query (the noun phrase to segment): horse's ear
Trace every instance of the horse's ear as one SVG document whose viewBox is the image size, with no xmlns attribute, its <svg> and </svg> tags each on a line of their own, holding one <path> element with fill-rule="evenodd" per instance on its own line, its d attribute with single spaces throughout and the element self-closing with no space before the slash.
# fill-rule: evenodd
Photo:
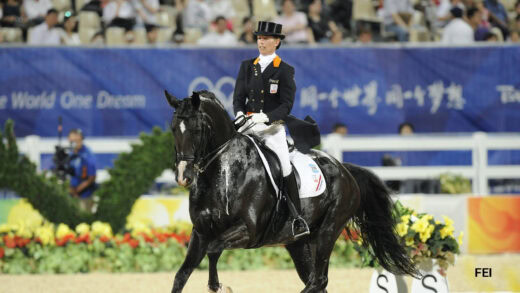
<svg viewBox="0 0 520 293">
<path fill-rule="evenodd" d="M 194 109 L 198 109 L 200 105 L 200 96 L 198 92 L 194 91 L 191 97 L 192 104 Z"/>
<path fill-rule="evenodd" d="M 164 92 L 166 98 L 168 102 L 173 108 L 177 108 L 180 104 L 180 102 L 176 97 L 172 95 L 166 90 Z"/>
</svg>

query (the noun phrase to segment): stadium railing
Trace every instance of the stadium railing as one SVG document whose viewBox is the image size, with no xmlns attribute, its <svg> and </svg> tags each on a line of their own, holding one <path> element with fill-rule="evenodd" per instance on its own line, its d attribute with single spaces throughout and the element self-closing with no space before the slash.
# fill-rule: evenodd
<svg viewBox="0 0 520 293">
<path fill-rule="evenodd" d="M 493 179 L 520 179 L 520 165 L 488 165 L 488 152 L 496 150 L 520 150 L 520 134 L 504 133 L 492 133 L 475 132 L 477 133 L 451 134 L 415 135 L 407 137 L 394 135 L 388 136 L 349 136 L 337 141 L 329 152 L 333 156 L 342 160 L 344 152 L 397 151 L 448 151 L 457 150 L 470 151 L 472 155 L 472 165 L 456 166 L 406 166 L 384 167 L 368 167 L 384 180 L 429 179 L 438 178 L 440 174 L 447 172 L 459 174 L 472 180 L 472 190 L 474 195 L 485 195 L 489 194 L 488 180 Z M 55 138 L 44 138 L 37 136 L 29 136 L 18 139 L 19 149 L 24 153 L 41 169 L 41 156 L 52 154 L 55 146 L 59 141 Z M 131 151 L 130 145 L 139 141 L 134 138 L 96 138 L 90 137 L 86 143 L 95 154 L 110 154 Z M 175 178 L 173 171 L 168 169 L 158 178 L 156 182 L 174 182 Z M 108 179 L 110 174 L 105 170 L 98 170 L 97 181 L 102 182 Z"/>
</svg>

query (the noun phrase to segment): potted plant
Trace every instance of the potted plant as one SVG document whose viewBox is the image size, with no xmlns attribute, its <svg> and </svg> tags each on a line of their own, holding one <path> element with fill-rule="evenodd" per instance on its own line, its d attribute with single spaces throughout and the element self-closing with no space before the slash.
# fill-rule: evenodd
<svg viewBox="0 0 520 293">
<path fill-rule="evenodd" d="M 462 242 L 463 233 L 461 232 L 457 239 L 454 234 L 454 230 L 453 221 L 444 215 L 444 222 L 437 220 L 431 215 L 424 213 L 420 214 L 396 201 L 394 207 L 394 217 L 396 221 L 396 232 L 401 239 L 409 256 L 423 273 L 436 272 L 445 278 L 448 267 L 455 264 L 455 256 L 460 253 L 460 246 Z M 377 261 L 372 252 L 363 245 L 361 237 L 357 237 L 354 247 L 359 252 L 364 266 L 373 267 L 381 273 L 381 269 Z M 397 282 L 399 288 L 399 276 Z"/>
</svg>

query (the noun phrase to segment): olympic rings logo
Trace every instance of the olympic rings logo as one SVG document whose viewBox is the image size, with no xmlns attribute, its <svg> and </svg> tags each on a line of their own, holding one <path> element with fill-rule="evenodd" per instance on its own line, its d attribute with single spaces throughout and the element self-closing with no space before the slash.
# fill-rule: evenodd
<svg viewBox="0 0 520 293">
<path fill-rule="evenodd" d="M 208 78 L 204 76 L 199 76 L 192 81 L 189 85 L 188 90 L 188 97 L 194 90 L 200 90 L 205 89 L 214 93 L 219 100 L 221 101 L 225 108 L 229 113 L 233 113 L 233 95 L 235 83 L 235 79 L 231 77 L 227 76 L 220 78 L 215 84 Z"/>
</svg>

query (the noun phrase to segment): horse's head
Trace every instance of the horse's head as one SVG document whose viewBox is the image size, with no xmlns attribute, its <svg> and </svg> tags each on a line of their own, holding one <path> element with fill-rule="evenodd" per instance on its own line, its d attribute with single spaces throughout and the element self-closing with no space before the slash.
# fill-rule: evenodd
<svg viewBox="0 0 520 293">
<path fill-rule="evenodd" d="M 175 110 L 171 126 L 174 138 L 176 156 L 175 163 L 178 184 L 187 187 L 191 185 L 200 167 L 206 154 L 218 146 L 219 142 L 224 139 L 228 130 L 234 131 L 231 121 L 221 104 L 211 92 L 204 91 L 198 92 L 193 92 L 191 97 L 180 100 L 169 93 L 165 90 L 165 95 L 168 102 Z M 216 130 L 223 134 L 218 137 L 216 135 Z"/>
</svg>

